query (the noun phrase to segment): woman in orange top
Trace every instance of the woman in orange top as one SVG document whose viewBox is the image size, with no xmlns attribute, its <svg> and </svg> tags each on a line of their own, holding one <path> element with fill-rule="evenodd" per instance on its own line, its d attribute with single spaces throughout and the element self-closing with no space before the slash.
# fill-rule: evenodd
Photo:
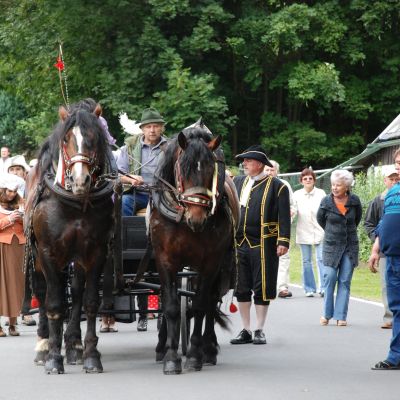
<svg viewBox="0 0 400 400">
<path fill-rule="evenodd" d="M 351 283 L 354 269 L 358 264 L 359 248 L 357 232 L 357 227 L 360 222 L 362 215 L 361 203 L 358 197 L 350 191 L 354 179 L 352 173 L 346 170 L 336 170 L 331 173 L 331 194 L 322 199 L 317 215 L 317 221 L 324 230 L 323 252 L 324 274 L 325 291 L 323 316 L 319 319 L 321 324 L 326 326 L 331 318 L 337 320 L 337 326 L 346 326 Z M 334 302 L 334 294 L 336 285 L 338 291 Z"/>
<path fill-rule="evenodd" d="M 23 214 L 20 210 L 21 206 L 21 199 L 17 192 L 19 183 L 18 177 L 8 174 L 1 176 L 0 187 L 0 315 L 5 316 L 9 318 L 9 334 L 12 336 L 19 336 L 16 326 L 17 317 L 20 313 L 24 292 L 24 283 L 23 264 L 25 237 L 23 231 Z M 0 338 L 7 335 L 0 326 Z"/>
</svg>

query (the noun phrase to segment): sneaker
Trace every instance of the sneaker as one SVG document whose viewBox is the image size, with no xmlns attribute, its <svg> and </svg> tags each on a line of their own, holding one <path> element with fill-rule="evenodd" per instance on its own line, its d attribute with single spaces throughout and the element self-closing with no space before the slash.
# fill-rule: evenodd
<svg viewBox="0 0 400 400">
<path fill-rule="evenodd" d="M 245 329 L 243 329 L 238 335 L 238 336 L 230 341 L 231 344 L 243 344 L 252 343 L 253 341 L 252 337 L 252 333 L 248 331 Z"/>
<path fill-rule="evenodd" d="M 24 315 L 22 319 L 22 324 L 26 325 L 27 326 L 36 326 L 36 322 L 31 315 Z"/>
<path fill-rule="evenodd" d="M 143 318 L 141 317 L 138 322 L 137 329 L 137 331 L 147 331 L 147 325 L 148 323 L 147 318 Z"/>
<path fill-rule="evenodd" d="M 254 337 L 253 344 L 257 345 L 260 344 L 267 344 L 264 332 L 260 329 L 254 331 Z"/>
<path fill-rule="evenodd" d="M 288 298 L 292 297 L 292 292 L 291 292 L 287 289 L 283 290 L 282 290 L 278 293 L 278 297 L 281 298 Z"/>
<path fill-rule="evenodd" d="M 312 292 L 306 292 L 305 296 L 306 294 L 306 297 L 314 297 L 314 293 Z"/>
</svg>

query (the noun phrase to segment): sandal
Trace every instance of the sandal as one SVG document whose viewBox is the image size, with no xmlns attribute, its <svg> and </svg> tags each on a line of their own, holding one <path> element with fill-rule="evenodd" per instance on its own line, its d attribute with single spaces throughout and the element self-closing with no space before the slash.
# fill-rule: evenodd
<svg viewBox="0 0 400 400">
<path fill-rule="evenodd" d="M 3 330 L 1 326 L 0 328 L 0 337 L 6 337 L 7 335 Z"/>
<path fill-rule="evenodd" d="M 115 325 L 110 325 L 109 328 L 109 332 L 112 333 L 118 332 L 118 328 L 115 327 Z"/>
<path fill-rule="evenodd" d="M 110 330 L 109 326 L 105 326 L 101 325 L 100 328 L 100 333 L 105 333 L 110 332 Z"/>
<path fill-rule="evenodd" d="M 12 336 L 20 336 L 20 334 L 15 325 L 10 325 L 9 328 L 9 335 Z"/>
<path fill-rule="evenodd" d="M 328 319 L 324 317 L 320 317 L 320 325 L 325 326 L 327 326 L 329 323 L 329 319 Z"/>
<path fill-rule="evenodd" d="M 387 360 L 383 360 L 385 361 L 381 361 L 376 364 L 375 365 L 375 366 L 370 369 L 374 370 L 400 370 L 400 364 L 396 365 L 393 364 Z"/>
<path fill-rule="evenodd" d="M 337 326 L 343 327 L 347 326 L 347 321 L 343 320 L 338 320 L 337 322 Z"/>
</svg>

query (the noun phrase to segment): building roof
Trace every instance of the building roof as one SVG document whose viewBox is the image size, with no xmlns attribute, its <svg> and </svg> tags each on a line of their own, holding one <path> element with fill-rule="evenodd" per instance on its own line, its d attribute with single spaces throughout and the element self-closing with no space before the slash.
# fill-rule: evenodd
<svg viewBox="0 0 400 400">
<path fill-rule="evenodd" d="M 378 136 L 373 142 L 373 143 L 381 141 L 384 141 L 396 139 L 400 138 L 400 113 Z"/>
</svg>

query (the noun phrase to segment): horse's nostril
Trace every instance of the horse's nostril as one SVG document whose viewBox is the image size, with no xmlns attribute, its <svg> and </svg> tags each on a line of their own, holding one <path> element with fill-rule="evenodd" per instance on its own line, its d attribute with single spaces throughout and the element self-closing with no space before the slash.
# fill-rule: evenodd
<svg viewBox="0 0 400 400">
<path fill-rule="evenodd" d="M 90 181 L 91 179 L 89 175 L 87 175 L 85 179 L 85 185 L 86 185 L 90 184 Z"/>
</svg>

